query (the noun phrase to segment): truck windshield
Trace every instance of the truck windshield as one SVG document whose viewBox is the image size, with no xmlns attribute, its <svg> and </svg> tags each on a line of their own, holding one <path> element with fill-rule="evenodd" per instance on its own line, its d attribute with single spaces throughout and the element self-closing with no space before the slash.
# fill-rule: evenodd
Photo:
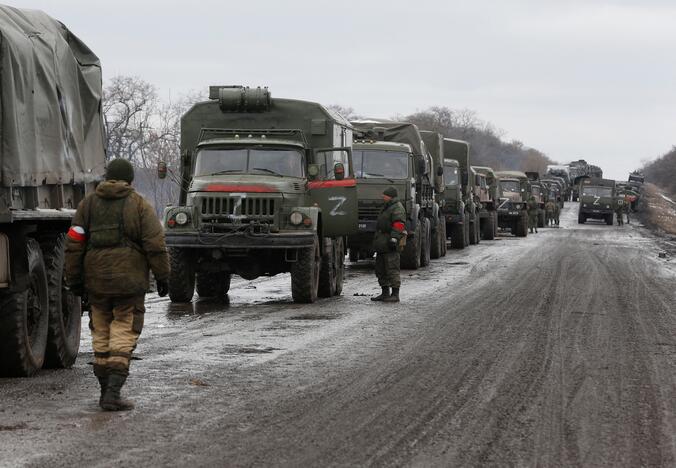
<svg viewBox="0 0 676 468">
<path fill-rule="evenodd" d="M 408 153 L 395 151 L 371 150 L 355 150 L 353 153 L 353 160 L 356 177 L 361 179 L 374 178 L 404 179 L 408 178 L 408 161 L 409 157 Z"/>
<path fill-rule="evenodd" d="M 450 187 L 459 185 L 459 168 L 451 166 L 445 166 L 443 175 L 444 179 L 445 186 Z"/>
<path fill-rule="evenodd" d="M 517 193 L 520 192 L 520 185 L 518 181 L 506 180 L 501 180 L 500 182 L 500 186 L 503 192 L 513 192 Z"/>
<path fill-rule="evenodd" d="M 595 187 L 591 186 L 584 186 L 582 192 L 582 196 L 610 197 L 612 197 L 612 187 L 603 187 L 599 186 Z"/>
<path fill-rule="evenodd" d="M 208 148 L 199 150 L 196 156 L 195 175 L 199 176 L 232 173 L 268 174 L 281 176 L 298 177 L 304 177 L 302 152 L 293 149 L 273 148 L 232 148 L 224 149 Z"/>
</svg>

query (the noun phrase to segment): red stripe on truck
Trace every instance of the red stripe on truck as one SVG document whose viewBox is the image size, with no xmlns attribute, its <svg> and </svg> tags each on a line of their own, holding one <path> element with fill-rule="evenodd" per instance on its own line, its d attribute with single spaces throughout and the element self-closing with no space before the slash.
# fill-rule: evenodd
<svg viewBox="0 0 676 468">
<path fill-rule="evenodd" d="M 338 187 L 356 187 L 356 179 L 345 179 L 343 180 L 338 180 L 316 181 L 312 181 L 308 183 L 309 188 L 312 189 L 333 188 Z"/>
</svg>

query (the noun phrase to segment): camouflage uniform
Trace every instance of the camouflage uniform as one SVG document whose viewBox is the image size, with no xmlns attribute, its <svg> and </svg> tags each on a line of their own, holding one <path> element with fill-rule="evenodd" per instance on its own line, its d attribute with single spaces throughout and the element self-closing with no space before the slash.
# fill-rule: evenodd
<svg viewBox="0 0 676 468">
<path fill-rule="evenodd" d="M 618 225 L 621 226 L 625 223 L 623 223 L 624 203 L 624 199 L 625 198 L 621 197 L 616 200 L 616 203 L 615 212 L 616 216 Z"/>
<path fill-rule="evenodd" d="M 553 201 L 549 200 L 546 204 L 545 206 L 546 214 L 545 213 L 546 218 L 545 222 L 546 226 L 550 226 L 549 225 L 554 223 L 555 217 L 555 209 L 556 204 Z"/>
<path fill-rule="evenodd" d="M 561 207 L 559 203 L 561 199 L 557 199 L 557 203 L 555 203 L 554 216 L 554 221 L 556 226 L 559 226 L 560 218 Z"/>
<path fill-rule="evenodd" d="M 396 191 L 393 191 L 394 196 L 383 207 L 377 219 L 376 232 L 374 237 L 373 246 L 376 256 L 375 272 L 382 290 L 382 294 L 374 299 L 387 301 L 390 296 L 394 302 L 398 301 L 398 297 L 400 285 L 400 253 L 402 249 L 401 241 L 405 236 L 405 227 L 406 213 L 403 206 L 396 197 Z M 390 295 L 390 286 L 393 294 Z M 386 189 L 385 194 L 388 194 Z"/>
<path fill-rule="evenodd" d="M 537 233 L 537 227 L 538 217 L 539 205 L 533 196 L 531 196 L 528 201 L 527 205 L 528 219 L 528 223 L 531 234 L 533 232 Z"/>
<path fill-rule="evenodd" d="M 90 324 L 95 359 L 94 372 L 101 384 L 102 396 L 99 404 L 105 409 L 129 409 L 127 403 L 120 399 L 119 392 L 128 375 L 130 360 L 143 327 L 144 317 L 144 296 L 149 286 L 149 268 L 153 271 L 160 294 L 166 294 L 169 271 L 169 261 L 163 230 L 154 210 L 129 184 L 133 178 L 133 169 L 127 164 L 115 162 L 109 165 L 107 180 L 98 185 L 95 193 L 87 196 L 78 207 L 68 237 L 65 262 L 66 281 L 76 294 L 86 294 L 91 307 Z M 112 179 L 110 175 L 121 171 L 127 180 Z M 131 170 L 131 176 L 125 171 Z"/>
</svg>

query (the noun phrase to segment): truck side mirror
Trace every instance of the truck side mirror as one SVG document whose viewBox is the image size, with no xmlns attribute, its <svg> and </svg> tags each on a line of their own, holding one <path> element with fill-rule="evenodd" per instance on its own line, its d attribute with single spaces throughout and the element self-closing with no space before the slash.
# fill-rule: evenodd
<svg viewBox="0 0 676 468">
<path fill-rule="evenodd" d="M 437 168 L 437 176 L 442 176 L 444 173 L 444 168 L 440 166 L 438 167 Z"/>
<path fill-rule="evenodd" d="M 345 168 L 343 164 L 339 162 L 334 165 L 334 174 L 335 180 L 343 180 L 345 175 Z"/>
<path fill-rule="evenodd" d="M 159 161 L 157 167 L 157 177 L 160 179 L 165 179 L 167 176 L 168 169 L 167 164 L 165 161 Z"/>
<path fill-rule="evenodd" d="M 308 179 L 311 180 L 316 180 L 319 176 L 320 171 L 319 166 L 320 165 L 314 164 L 309 164 L 308 167 Z"/>
</svg>

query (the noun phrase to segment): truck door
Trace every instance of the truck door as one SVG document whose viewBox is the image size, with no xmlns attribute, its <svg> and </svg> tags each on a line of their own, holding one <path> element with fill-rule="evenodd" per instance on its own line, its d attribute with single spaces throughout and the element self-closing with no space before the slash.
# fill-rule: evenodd
<svg viewBox="0 0 676 468">
<path fill-rule="evenodd" d="M 321 209 L 322 216 L 323 236 L 328 237 L 339 237 L 357 233 L 358 228 L 357 187 L 352 165 L 351 148 L 337 148 L 319 149 L 314 151 L 314 180 L 310 180 L 308 185 L 311 201 Z"/>
</svg>

